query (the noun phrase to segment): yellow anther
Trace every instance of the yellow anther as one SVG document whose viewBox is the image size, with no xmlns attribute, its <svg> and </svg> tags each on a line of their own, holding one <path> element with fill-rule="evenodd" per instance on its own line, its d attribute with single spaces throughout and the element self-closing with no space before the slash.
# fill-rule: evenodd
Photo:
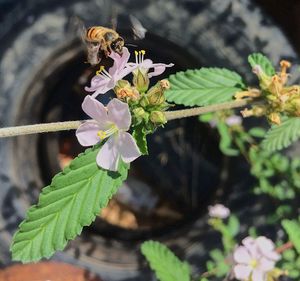
<svg viewBox="0 0 300 281">
<path fill-rule="evenodd" d="M 137 56 L 139 52 L 135 50 L 135 56 Z"/>
<path fill-rule="evenodd" d="M 101 130 L 99 130 L 97 134 L 101 140 L 105 139 L 107 136 L 106 132 Z"/>
<path fill-rule="evenodd" d="M 258 264 L 257 260 L 254 259 L 250 261 L 250 266 L 253 268 L 255 268 Z"/>
<path fill-rule="evenodd" d="M 103 65 L 102 64 L 97 72 L 96 70 L 96 75 L 98 75 L 105 69 Z"/>
<path fill-rule="evenodd" d="M 146 51 L 144 50 L 142 50 L 139 52 L 143 55 L 145 55 Z"/>
</svg>

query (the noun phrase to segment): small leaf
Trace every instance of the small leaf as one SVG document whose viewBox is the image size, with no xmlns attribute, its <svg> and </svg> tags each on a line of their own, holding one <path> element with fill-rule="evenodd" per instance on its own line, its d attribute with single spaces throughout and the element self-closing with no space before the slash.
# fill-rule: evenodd
<svg viewBox="0 0 300 281">
<path fill-rule="evenodd" d="M 300 224 L 298 221 L 292 220 L 288 220 L 286 219 L 281 222 L 283 227 L 287 233 L 289 237 L 289 239 L 293 244 L 299 255 L 300 253 Z"/>
<path fill-rule="evenodd" d="M 259 53 L 254 53 L 248 56 L 248 61 L 252 68 L 258 65 L 260 66 L 266 75 L 271 76 L 275 75 L 275 70 L 270 60 L 265 56 Z"/>
<path fill-rule="evenodd" d="M 295 118 L 290 118 L 285 120 L 279 125 L 274 125 L 267 133 L 264 140 L 263 139 L 262 145 L 263 149 L 264 149 L 270 152 L 273 152 L 277 150 L 280 150 L 287 147 L 299 139 L 300 135 L 300 118 L 299 118 L 293 117 Z"/>
<path fill-rule="evenodd" d="M 162 244 L 158 242 L 152 241 L 145 241 L 141 247 L 141 251 L 148 261 L 152 270 L 154 270 L 158 279 L 161 281 L 190 281 L 190 270 L 189 265 L 185 262 L 180 261 L 167 247 Z"/>
<path fill-rule="evenodd" d="M 251 136 L 259 138 L 261 138 L 265 137 L 266 133 L 265 129 L 258 127 L 255 127 L 251 128 L 248 132 Z"/>
<path fill-rule="evenodd" d="M 202 68 L 199 70 L 188 70 L 184 72 L 179 72 L 170 76 L 169 80 L 171 84 L 171 88 L 164 93 L 168 101 L 187 106 L 198 106 L 214 104 L 232 100 L 233 95 L 237 92 L 245 89 L 245 86 L 240 76 L 235 72 L 222 68 Z"/>
<path fill-rule="evenodd" d="M 143 155 L 148 155 L 148 151 L 147 140 L 146 138 L 147 132 L 146 132 L 144 124 L 139 124 L 141 125 L 138 125 L 133 128 L 133 132 L 132 134 L 140 150 Z"/>
<path fill-rule="evenodd" d="M 232 136 L 230 133 L 229 128 L 225 123 L 220 121 L 220 122 L 217 123 L 218 132 L 219 132 L 221 138 L 220 141 L 219 147 L 223 154 L 229 156 L 235 156 L 239 155 L 239 151 L 236 149 L 232 148 Z"/>
<path fill-rule="evenodd" d="M 239 233 L 240 229 L 240 225 L 239 221 L 237 217 L 233 215 L 232 214 L 229 218 L 228 222 L 228 226 L 230 233 L 232 237 L 236 236 Z"/>
<path fill-rule="evenodd" d="M 43 189 L 39 198 L 38 204 L 33 206 L 28 210 L 26 218 L 20 225 L 18 230 L 14 235 L 11 249 L 13 260 L 18 260 L 25 263 L 30 262 L 37 261 L 44 257 L 49 258 L 55 251 L 63 249 L 66 245 L 68 240 L 73 239 L 81 233 L 83 227 L 91 224 L 102 208 L 106 206 L 109 200 L 126 178 L 129 166 L 120 161 L 118 172 L 112 172 L 99 168 L 96 162 L 96 156 L 99 150 L 99 145 L 87 150 L 72 161 L 69 166 L 53 178 L 51 184 Z"/>
</svg>

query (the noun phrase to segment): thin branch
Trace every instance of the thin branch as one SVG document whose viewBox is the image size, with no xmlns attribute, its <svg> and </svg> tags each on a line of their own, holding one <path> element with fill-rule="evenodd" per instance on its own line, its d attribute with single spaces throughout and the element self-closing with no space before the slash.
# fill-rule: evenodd
<svg viewBox="0 0 300 281">
<path fill-rule="evenodd" d="M 71 121 L 50 123 L 46 123 L 30 125 L 10 127 L 0 129 L 0 138 L 16 136 L 31 134 L 71 130 L 77 129 L 85 120 L 79 120 L 77 121 Z M 165 115 L 168 121 L 176 119 L 184 118 L 193 116 L 197 116 L 202 114 L 224 110 L 236 108 L 243 107 L 249 104 L 254 101 L 251 99 L 242 99 L 219 104 L 201 107 L 192 108 L 183 110 L 169 111 L 165 112 Z"/>
</svg>

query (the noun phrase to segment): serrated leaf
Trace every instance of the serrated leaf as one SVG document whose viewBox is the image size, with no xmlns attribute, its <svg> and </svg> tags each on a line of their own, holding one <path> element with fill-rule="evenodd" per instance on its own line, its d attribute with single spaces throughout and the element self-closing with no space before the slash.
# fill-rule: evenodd
<svg viewBox="0 0 300 281">
<path fill-rule="evenodd" d="M 146 132 L 144 124 L 140 124 L 133 128 L 132 136 L 133 136 L 136 141 L 137 144 L 140 150 L 143 155 L 148 155 L 148 148 L 146 136 L 147 136 L 147 132 Z"/>
<path fill-rule="evenodd" d="M 120 161 L 118 172 L 112 172 L 99 168 L 96 162 L 96 156 L 100 148 L 99 146 L 88 149 L 72 161 L 69 166 L 53 178 L 51 184 L 43 189 L 39 197 L 38 204 L 31 207 L 28 211 L 25 220 L 20 224 L 19 229 L 14 235 L 11 249 L 13 260 L 23 261 L 23 263 L 37 261 L 44 257 L 49 258 L 55 251 L 63 249 L 66 245 L 68 240 L 73 239 L 81 233 L 83 226 L 87 226 L 91 224 L 102 208 L 106 206 L 109 200 L 118 188 L 127 177 L 128 165 Z"/>
<path fill-rule="evenodd" d="M 179 72 L 172 75 L 168 78 L 171 84 L 171 88 L 164 93 L 168 101 L 187 106 L 197 106 L 208 105 L 230 101 L 235 93 L 245 89 L 245 86 L 240 75 L 232 71 L 222 68 L 202 68 L 199 70 L 188 70 L 184 72 Z"/>
<path fill-rule="evenodd" d="M 266 134 L 265 138 L 262 142 L 262 148 L 270 152 L 273 152 L 287 147 L 299 139 L 300 135 L 300 118 L 290 118 L 285 120 L 279 125 L 274 125 Z"/>
<path fill-rule="evenodd" d="M 188 264 L 179 260 L 166 246 L 158 242 L 154 241 L 147 241 L 142 244 L 141 249 L 143 254 L 149 262 L 151 269 L 155 271 L 157 278 L 161 281 L 190 281 L 190 269 Z"/>
<path fill-rule="evenodd" d="M 293 244 L 299 255 L 300 253 L 300 224 L 298 221 L 292 220 L 288 220 L 286 219 L 281 222 L 283 227 L 287 233 L 289 237 L 289 239 Z"/>
<path fill-rule="evenodd" d="M 271 62 L 267 57 L 260 53 L 254 53 L 248 56 L 248 61 L 252 68 L 257 65 L 261 65 L 260 66 L 266 75 L 271 76 L 275 75 L 275 70 Z"/>
</svg>

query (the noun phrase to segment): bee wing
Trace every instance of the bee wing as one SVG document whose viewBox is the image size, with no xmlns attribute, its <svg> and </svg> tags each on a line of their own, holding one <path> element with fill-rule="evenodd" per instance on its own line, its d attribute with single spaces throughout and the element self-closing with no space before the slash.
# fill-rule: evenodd
<svg viewBox="0 0 300 281">
<path fill-rule="evenodd" d="M 100 63 L 102 56 L 102 52 L 99 52 L 101 44 L 99 43 L 101 42 L 93 43 L 95 42 L 90 42 L 86 41 L 85 43 L 87 48 L 87 61 L 92 65 L 96 65 Z"/>
<path fill-rule="evenodd" d="M 132 30 L 134 35 L 134 39 L 140 39 L 140 40 L 144 38 L 147 31 L 147 29 L 145 29 L 141 23 L 137 18 L 132 15 L 129 15 L 132 26 Z"/>
</svg>

